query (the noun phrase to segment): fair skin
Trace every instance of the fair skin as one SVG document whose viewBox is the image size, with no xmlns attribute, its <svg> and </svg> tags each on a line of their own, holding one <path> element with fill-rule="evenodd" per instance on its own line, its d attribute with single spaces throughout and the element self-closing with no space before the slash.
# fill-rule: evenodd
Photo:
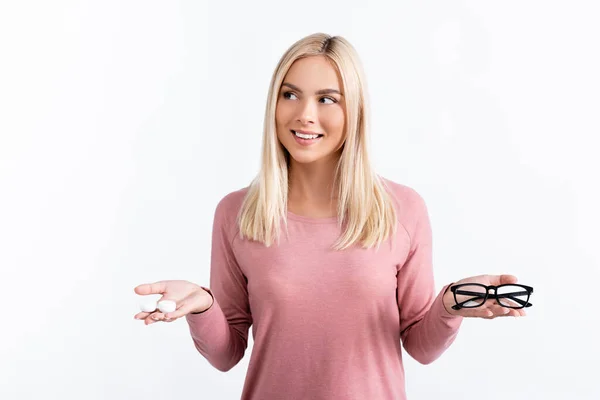
<svg viewBox="0 0 600 400">
<path fill-rule="evenodd" d="M 337 203 L 331 195 L 334 178 L 334 169 L 343 149 L 345 138 L 345 125 L 346 111 L 344 103 L 344 92 L 337 69 L 324 56 L 313 56 L 295 61 L 286 75 L 278 95 L 276 118 L 277 137 L 290 156 L 289 176 L 290 188 L 288 194 L 288 210 L 295 214 L 317 218 L 335 216 Z M 213 297 L 198 285 L 187 281 L 175 280 L 138 285 L 134 290 L 138 295 L 161 294 L 163 299 L 176 301 L 177 309 L 173 312 L 165 314 L 158 311 L 150 313 L 142 312 L 135 315 L 136 319 L 142 320 L 148 325 L 157 322 L 171 322 L 188 314 L 202 312 L 211 307 L 213 303 Z M 526 311 L 501 307 L 494 299 L 488 299 L 484 305 L 476 308 L 455 310 L 451 308 L 455 303 L 452 293 L 449 289 L 444 295 L 443 300 L 444 307 L 449 314 L 490 319 L 500 316 L 524 316 Z M 509 283 L 517 283 L 517 278 L 511 275 L 481 275 L 463 279 L 455 283 L 478 283 L 488 285 L 497 285 Z M 320 136 L 311 142 L 295 137 L 293 131 L 305 135 L 317 134 Z"/>
<path fill-rule="evenodd" d="M 335 199 L 331 196 L 334 178 L 334 169 L 341 154 L 341 149 L 345 140 L 345 121 L 346 113 L 341 80 L 335 67 L 324 56 L 313 56 L 296 61 L 291 67 L 285 77 L 279 93 L 276 111 L 276 125 L 278 139 L 290 155 L 289 176 L 288 210 L 293 213 L 310 217 L 328 217 L 337 215 Z M 308 145 L 300 143 L 292 131 L 317 134 L 322 135 L 313 143 Z"/>
</svg>

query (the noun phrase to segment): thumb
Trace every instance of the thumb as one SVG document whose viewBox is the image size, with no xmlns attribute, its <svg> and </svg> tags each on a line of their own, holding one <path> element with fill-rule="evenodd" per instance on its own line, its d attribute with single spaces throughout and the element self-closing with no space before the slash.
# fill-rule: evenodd
<svg viewBox="0 0 600 400">
<path fill-rule="evenodd" d="M 494 275 L 490 276 L 490 281 L 492 285 L 513 284 L 517 282 L 517 277 L 513 275 L 507 274 L 504 274 L 500 275 Z"/>
<path fill-rule="evenodd" d="M 158 281 L 158 282 L 146 284 L 141 284 L 134 288 L 135 293 L 139 295 L 162 294 L 166 291 L 166 281 Z"/>
</svg>

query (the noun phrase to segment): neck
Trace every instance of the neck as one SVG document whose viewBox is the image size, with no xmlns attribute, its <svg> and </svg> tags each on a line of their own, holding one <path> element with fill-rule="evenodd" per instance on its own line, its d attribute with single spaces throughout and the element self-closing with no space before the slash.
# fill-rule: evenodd
<svg viewBox="0 0 600 400">
<path fill-rule="evenodd" d="M 337 163 L 336 159 L 320 161 L 308 164 L 300 164 L 292 160 L 289 170 L 289 187 L 288 198 L 290 201 L 307 203 L 329 205 L 332 201 L 332 195 L 337 196 L 334 186 L 335 170 Z"/>
</svg>

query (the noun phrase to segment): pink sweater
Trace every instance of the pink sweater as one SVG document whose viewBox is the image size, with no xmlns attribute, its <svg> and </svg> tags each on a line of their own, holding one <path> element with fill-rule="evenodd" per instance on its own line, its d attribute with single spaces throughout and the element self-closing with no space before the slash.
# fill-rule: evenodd
<svg viewBox="0 0 600 400">
<path fill-rule="evenodd" d="M 244 357 L 250 325 L 254 341 L 241 400 L 301 399 L 320 400 L 345 399 L 406 399 L 401 346 L 418 362 L 426 364 L 436 360 L 454 341 L 463 318 L 447 313 L 441 301 L 446 285 L 436 296 L 432 263 L 432 236 L 427 208 L 421 196 L 408 186 L 384 180 L 395 197 L 399 223 L 397 237 L 376 250 L 357 247 L 338 252 L 329 249 L 340 233 L 335 217 L 315 219 L 288 213 L 289 239 L 283 233 L 280 245 L 267 248 L 261 244 L 242 239 L 237 235 L 235 219 L 247 188 L 230 193 L 222 199 L 216 208 L 213 231 L 210 289 L 215 301 L 206 312 L 186 316 L 195 347 L 215 368 L 227 372 Z"/>
</svg>

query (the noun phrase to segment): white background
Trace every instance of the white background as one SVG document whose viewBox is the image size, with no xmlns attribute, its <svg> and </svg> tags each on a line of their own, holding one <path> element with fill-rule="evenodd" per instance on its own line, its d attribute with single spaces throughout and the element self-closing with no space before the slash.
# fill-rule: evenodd
<svg viewBox="0 0 600 400">
<path fill-rule="evenodd" d="M 160 279 L 185 279 L 208 286 L 211 224 L 215 206 L 225 194 L 247 185 L 258 170 L 264 109 L 269 80 L 280 56 L 297 39 L 317 31 L 343 35 L 355 45 L 367 70 L 373 116 L 372 151 L 379 174 L 419 190 L 429 206 L 433 225 L 436 286 L 482 273 L 511 273 L 536 289 L 526 318 L 467 319 L 452 347 L 434 363 L 423 367 L 405 354 L 408 399 L 600 399 L 597 377 L 598 341 L 597 285 L 599 276 L 599 139 L 600 78 L 598 7 L 593 1 L 282 2 L 128 1 L 1 1 L 0 13 L 0 281 L 3 305 L 0 326 L 0 399 L 239 399 L 253 341 L 242 361 L 228 373 L 219 372 L 195 351 L 185 321 L 147 326 L 133 319 L 139 300 L 132 287 Z"/>
</svg>

